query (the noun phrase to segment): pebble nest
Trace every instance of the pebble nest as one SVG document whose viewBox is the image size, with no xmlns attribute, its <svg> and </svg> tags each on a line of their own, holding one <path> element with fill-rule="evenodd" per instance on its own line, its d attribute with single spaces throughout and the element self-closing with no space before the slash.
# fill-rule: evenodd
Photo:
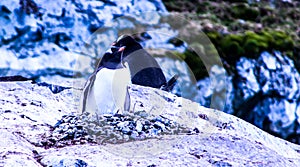
<svg viewBox="0 0 300 167">
<path fill-rule="evenodd" d="M 158 138 L 162 135 L 183 135 L 181 134 L 189 135 L 198 134 L 199 130 L 196 128 L 192 129 L 185 126 L 179 124 L 161 115 L 157 116 L 151 115 L 143 111 L 138 112 L 122 114 L 108 115 L 91 115 L 90 113 L 86 113 L 79 116 L 70 115 L 66 115 L 62 117 L 51 130 L 51 134 L 42 142 L 43 146 L 48 147 L 62 147 L 68 145 L 91 143 L 103 144 L 108 143 L 115 144 L 139 140 L 144 140 L 152 138 Z"/>
</svg>

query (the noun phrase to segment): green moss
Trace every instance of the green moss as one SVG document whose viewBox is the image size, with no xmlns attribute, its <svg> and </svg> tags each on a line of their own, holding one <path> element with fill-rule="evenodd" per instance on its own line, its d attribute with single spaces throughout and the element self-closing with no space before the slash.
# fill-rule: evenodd
<svg viewBox="0 0 300 167">
<path fill-rule="evenodd" d="M 270 47 L 276 50 L 278 50 L 284 52 L 292 50 L 296 47 L 295 43 L 291 36 L 291 35 L 282 31 L 271 31 L 270 34 L 273 38 L 274 40 L 271 42 Z"/>
<path fill-rule="evenodd" d="M 203 30 L 217 49 L 222 59 L 227 72 L 235 72 L 235 63 L 242 55 L 251 58 L 257 58 L 262 51 L 280 51 L 292 59 L 296 68 L 300 73 L 300 35 L 299 31 L 300 9 L 300 0 L 287 2 L 283 1 L 274 1 L 275 8 L 270 6 L 270 1 L 251 1 L 251 3 L 247 0 L 232 0 L 218 1 L 198 0 L 196 1 L 192 1 L 194 6 L 190 6 L 197 16 L 195 22 L 202 22 L 210 24 L 209 28 L 204 27 Z M 191 53 L 187 52 L 180 56 L 193 63 L 188 65 L 199 76 L 202 72 L 194 68 L 198 66 Z M 188 0 L 163 0 L 163 1 L 167 7 L 169 2 L 185 2 Z M 178 11 L 185 15 L 185 5 L 177 4 L 180 9 Z M 208 57 L 212 59 L 213 57 Z"/>
<path fill-rule="evenodd" d="M 275 8 L 268 6 L 271 4 L 266 1 L 254 1 L 249 4 L 247 0 L 221 1 L 212 1 L 204 0 L 194 1 L 191 6 L 191 1 L 185 0 L 163 0 L 164 3 L 169 11 L 174 11 L 168 7 L 172 6 L 175 11 L 184 12 L 182 14 L 188 11 L 197 16 L 193 19 L 201 18 L 197 21 L 201 22 L 201 19 L 208 20 L 211 25 L 209 29 L 202 28 L 217 49 L 220 56 L 230 64 L 232 65 L 242 56 L 253 58 L 257 57 L 262 51 L 272 51 L 276 50 L 280 51 L 293 59 L 297 68 L 300 69 L 300 48 L 300 37 L 298 31 L 299 27 L 298 25 L 300 18 L 300 8 L 299 10 L 300 1 L 293 1 L 289 6 L 286 2 L 279 1 L 275 3 Z M 225 30 L 225 34 L 220 33 L 224 26 Z"/>
<path fill-rule="evenodd" d="M 255 57 L 256 55 L 254 54 L 257 54 L 261 52 L 261 51 L 268 50 L 269 44 L 268 44 L 270 37 L 270 36 L 265 37 L 264 35 L 255 33 L 251 31 L 246 31 L 245 34 L 243 45 L 246 53 L 250 53 L 247 55 L 253 56 Z M 252 54 L 254 55 L 249 55 Z M 272 38 L 271 39 L 272 41 Z"/>
<path fill-rule="evenodd" d="M 293 53 L 292 51 L 287 51 L 285 54 L 289 57 L 294 58 Z"/>
<path fill-rule="evenodd" d="M 207 35 L 215 46 L 220 54 L 222 58 L 232 65 L 241 57 L 244 56 L 251 58 L 257 58 L 262 51 L 272 51 L 277 50 L 287 54 L 289 57 L 293 57 L 294 53 L 293 51 L 297 44 L 290 35 L 282 31 L 277 31 L 266 29 L 258 32 L 248 31 L 244 33 L 236 34 L 232 34 L 222 35 L 216 32 L 207 32 Z"/>
<path fill-rule="evenodd" d="M 183 60 L 187 59 L 186 58 L 186 54 L 177 52 L 172 53 L 179 58 Z"/>
<path fill-rule="evenodd" d="M 239 18 L 241 19 L 255 21 L 256 19 L 259 15 L 260 14 L 258 8 L 254 7 L 250 7 L 247 3 L 237 3 L 232 6 L 232 10 L 231 10 L 233 17 Z"/>
<path fill-rule="evenodd" d="M 253 39 L 247 39 L 243 46 L 244 49 L 247 54 L 246 53 L 247 57 L 253 58 L 256 58 L 260 51 L 259 42 L 257 40 Z"/>
<path fill-rule="evenodd" d="M 277 8 L 269 7 L 270 3 L 266 1 L 254 1 L 250 3 L 246 0 L 224 1 L 217 1 L 201 0 L 197 1 L 181 0 L 163 0 L 163 2 L 166 6 L 169 11 L 186 12 L 188 11 L 197 14 L 201 15 L 205 13 L 207 17 L 212 23 L 216 23 L 227 26 L 229 30 L 242 32 L 245 30 L 254 30 L 257 25 L 265 27 L 269 27 L 273 29 L 282 29 L 286 30 L 290 32 L 296 32 L 298 28 L 298 23 L 300 19 L 300 10 L 299 8 L 300 2 L 296 1 L 293 1 L 291 6 L 287 6 L 285 2 L 280 1 L 275 4 Z M 237 24 L 237 22 L 242 19 L 246 23 Z"/>
<path fill-rule="evenodd" d="M 213 43 L 216 43 L 221 40 L 222 37 L 221 37 L 220 33 L 216 32 L 207 32 L 206 34 Z"/>
<path fill-rule="evenodd" d="M 190 68 L 193 72 L 197 80 L 203 79 L 204 77 L 208 76 L 208 74 L 203 62 L 202 61 L 198 55 L 193 51 L 192 50 L 188 50 L 184 53 L 186 56 L 185 61 L 189 66 Z"/>
<path fill-rule="evenodd" d="M 197 53 L 190 49 L 189 49 L 184 52 L 184 53 L 175 52 L 172 54 L 174 54 L 185 61 L 189 67 L 192 71 L 194 75 L 197 80 L 203 79 L 203 78 L 208 76 L 208 73 L 204 64 L 200 58 L 197 54 Z"/>
<path fill-rule="evenodd" d="M 222 51 L 223 52 L 227 55 L 233 55 L 242 56 L 244 53 L 244 51 L 242 47 L 241 47 L 239 42 L 232 40 L 232 38 L 225 38 L 220 42 Z"/>
</svg>

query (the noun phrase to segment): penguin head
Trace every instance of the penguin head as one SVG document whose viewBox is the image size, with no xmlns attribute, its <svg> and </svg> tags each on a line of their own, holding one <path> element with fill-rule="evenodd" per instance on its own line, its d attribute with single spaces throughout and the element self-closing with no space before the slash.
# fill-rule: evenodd
<svg viewBox="0 0 300 167">
<path fill-rule="evenodd" d="M 105 53 L 101 59 L 101 60 L 98 66 L 98 70 L 103 67 L 110 69 L 115 69 L 122 68 L 123 64 L 122 63 L 122 53 L 125 47 L 123 48 L 119 48 L 120 50 L 121 51 L 115 52 L 111 51 L 113 50 L 112 48 L 105 52 Z M 118 52 L 119 52 L 121 53 L 119 54 Z"/>
<path fill-rule="evenodd" d="M 123 58 L 127 56 L 135 51 L 136 51 L 140 49 L 144 49 L 142 47 L 135 39 L 128 35 L 122 35 L 112 44 L 112 48 L 111 49 L 113 53 L 116 56 L 120 56 L 123 52 Z"/>
<path fill-rule="evenodd" d="M 111 48 L 107 51 L 106 51 L 101 60 L 98 66 L 98 70 L 103 67 L 107 68 L 112 69 L 124 68 L 123 59 L 132 53 L 140 49 L 144 49 L 142 47 L 135 39 L 128 35 L 121 35 L 116 41 L 112 43 Z"/>
</svg>

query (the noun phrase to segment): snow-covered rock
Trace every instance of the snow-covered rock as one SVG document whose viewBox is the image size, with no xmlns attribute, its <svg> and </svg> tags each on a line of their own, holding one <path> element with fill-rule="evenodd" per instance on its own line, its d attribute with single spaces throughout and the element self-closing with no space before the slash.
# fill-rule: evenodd
<svg viewBox="0 0 300 167">
<path fill-rule="evenodd" d="M 41 76 L 59 75 L 64 76 L 82 76 L 86 77 L 91 74 L 97 61 L 109 47 L 111 43 L 117 39 L 124 29 L 134 29 L 133 33 L 140 33 L 139 25 L 148 28 L 143 31 L 148 31 L 150 27 L 159 26 L 161 15 L 167 12 L 163 4 L 160 0 L 155 0 L 147 1 L 143 0 L 131 1 L 127 0 L 103 1 L 79 0 L 73 1 L 64 0 L 55 2 L 44 0 L 13 0 L 0 2 L 0 53 L 1 57 L 0 64 L 1 76 L 14 75 L 20 75 L 37 78 Z M 157 27 L 158 32 L 166 33 L 169 35 L 162 38 L 156 34 L 152 34 L 152 39 L 143 44 L 151 47 L 160 46 L 162 43 L 169 48 L 171 44 L 166 44 L 169 38 L 176 36 L 176 32 L 171 30 L 170 26 L 164 24 Z"/>
<path fill-rule="evenodd" d="M 266 52 L 262 52 L 259 58 L 253 59 L 242 57 L 236 64 L 236 73 L 232 76 L 227 78 L 228 90 L 226 100 L 225 112 L 236 115 L 260 128 L 290 141 L 299 142 L 300 123 L 299 120 L 300 98 L 300 74 L 296 69 L 292 60 L 278 51 L 272 53 Z M 200 97 L 205 100 L 199 101 L 203 106 L 210 102 L 211 94 L 210 79 L 197 82 L 200 88 Z"/>
<path fill-rule="evenodd" d="M 63 90 L 59 93 L 54 94 L 46 87 L 31 83 L 27 82 L 0 82 L 1 141 L 0 147 L 1 157 L 0 162 L 1 166 L 88 166 L 184 166 L 265 166 L 296 166 L 300 164 L 300 147 L 296 145 L 275 137 L 236 117 L 223 112 L 203 107 L 194 102 L 157 89 L 134 85 L 130 85 L 130 89 L 132 112 L 143 111 L 149 114 L 162 116 L 175 121 L 179 124 L 191 128 L 197 128 L 199 133 L 187 135 L 183 134 L 159 135 L 158 137 L 116 144 L 105 143 L 99 144 L 88 142 L 81 143 L 70 139 L 64 141 L 70 144 L 59 146 L 51 146 L 45 147 L 44 139 L 51 134 L 55 124 L 64 115 L 79 115 L 77 111 L 81 89 L 76 88 Z"/>
</svg>

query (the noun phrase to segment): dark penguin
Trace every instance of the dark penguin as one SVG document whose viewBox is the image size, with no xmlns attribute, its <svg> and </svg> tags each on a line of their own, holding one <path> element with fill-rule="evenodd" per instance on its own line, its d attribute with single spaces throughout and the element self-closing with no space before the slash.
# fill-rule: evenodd
<svg viewBox="0 0 300 167">
<path fill-rule="evenodd" d="M 133 84 L 134 84 L 156 88 L 160 88 L 164 86 L 167 82 L 162 70 L 156 60 L 147 52 L 143 49 L 141 45 L 130 36 L 126 35 L 122 35 L 124 36 L 119 37 L 117 41 L 112 45 L 112 49 L 111 49 L 113 53 L 116 57 L 120 57 L 121 53 L 122 52 L 118 52 L 118 48 L 123 47 L 127 48 L 124 50 L 123 57 L 123 61 L 128 63 L 131 75 L 131 80 Z"/>
<path fill-rule="evenodd" d="M 85 86 L 82 98 L 82 105 L 81 103 L 82 112 L 87 112 L 92 113 L 97 115 L 108 114 L 114 115 L 114 114 L 129 110 L 130 106 L 130 99 L 127 88 L 127 85 L 131 83 L 130 71 L 129 71 L 127 63 L 122 61 L 122 58 L 125 47 L 119 47 L 114 53 L 109 50 L 104 55 L 101 60 L 97 69 L 91 76 L 88 80 Z M 122 54 L 117 54 L 120 52 Z"/>
<path fill-rule="evenodd" d="M 159 88 L 166 91 L 170 91 L 175 84 L 178 76 L 176 75 L 167 82 L 162 70 L 154 58 L 142 48 L 140 44 L 131 37 L 127 35 L 123 35 L 114 42 L 111 47 L 104 55 L 99 63 L 95 72 L 91 76 L 87 82 L 84 91 L 82 102 L 82 111 L 95 112 L 98 114 L 114 114 L 120 111 L 128 111 L 130 106 L 130 99 L 127 88 L 127 85 L 131 83 L 139 85 L 152 87 L 155 88 Z"/>
</svg>

